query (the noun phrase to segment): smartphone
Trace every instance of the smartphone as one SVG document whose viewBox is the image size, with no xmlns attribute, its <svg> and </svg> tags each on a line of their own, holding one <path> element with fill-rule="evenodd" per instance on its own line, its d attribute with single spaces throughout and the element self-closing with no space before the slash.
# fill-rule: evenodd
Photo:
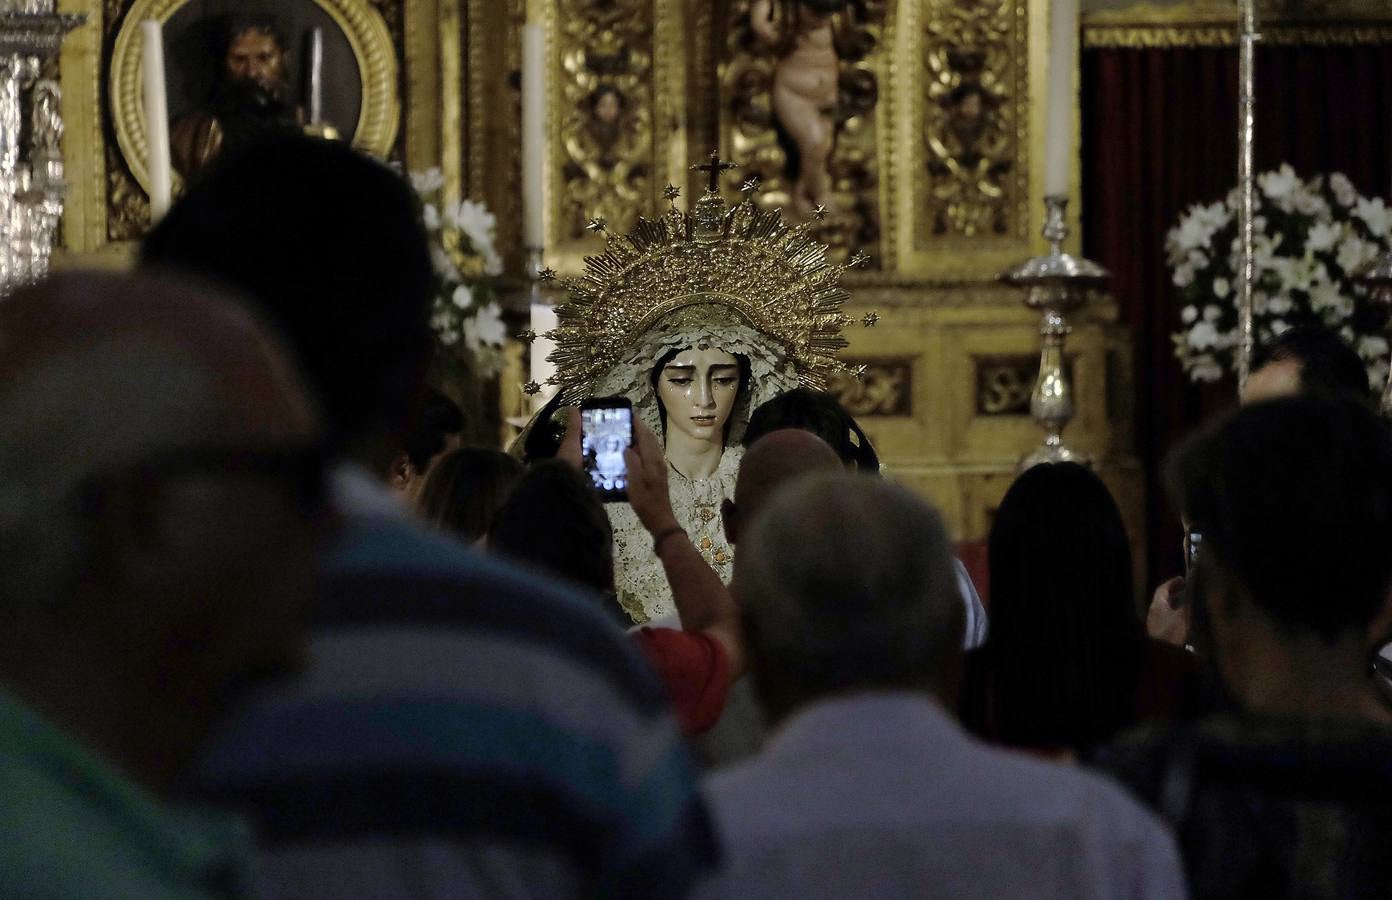
<svg viewBox="0 0 1392 900">
<path fill-rule="evenodd" d="M 1190 529 L 1186 529 L 1184 537 L 1184 563 L 1186 576 L 1190 575 L 1197 564 L 1203 537 L 1200 532 Z"/>
<path fill-rule="evenodd" d="M 628 474 L 624 452 L 634 444 L 632 401 L 622 397 L 603 397 L 586 400 L 581 405 L 582 434 L 581 443 L 583 467 L 604 502 L 618 502 L 627 500 Z"/>
</svg>

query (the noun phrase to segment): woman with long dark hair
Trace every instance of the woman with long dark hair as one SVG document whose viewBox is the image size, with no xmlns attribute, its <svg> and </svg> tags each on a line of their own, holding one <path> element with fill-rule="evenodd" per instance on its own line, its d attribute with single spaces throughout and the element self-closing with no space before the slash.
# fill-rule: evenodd
<svg viewBox="0 0 1392 900">
<path fill-rule="evenodd" d="M 1192 706 L 1195 687 L 1188 653 L 1147 637 L 1135 603 L 1129 543 L 1119 511 L 1107 488 L 1091 470 L 1074 463 L 1036 465 L 1018 477 L 1001 503 L 989 537 L 990 629 L 985 645 L 969 654 L 961 713 L 967 726 L 987 740 L 1053 755 L 1076 756 L 1145 718 L 1178 716 Z"/>
</svg>

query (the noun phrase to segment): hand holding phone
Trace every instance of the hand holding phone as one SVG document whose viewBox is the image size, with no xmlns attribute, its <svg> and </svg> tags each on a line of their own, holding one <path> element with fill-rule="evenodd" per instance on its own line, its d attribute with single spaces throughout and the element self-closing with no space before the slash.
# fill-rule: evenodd
<svg viewBox="0 0 1392 900">
<path fill-rule="evenodd" d="M 604 501 L 610 502 L 627 500 L 628 474 L 625 453 L 634 443 L 632 403 L 622 396 L 586 399 L 581 405 L 581 455 L 583 468 Z"/>
</svg>

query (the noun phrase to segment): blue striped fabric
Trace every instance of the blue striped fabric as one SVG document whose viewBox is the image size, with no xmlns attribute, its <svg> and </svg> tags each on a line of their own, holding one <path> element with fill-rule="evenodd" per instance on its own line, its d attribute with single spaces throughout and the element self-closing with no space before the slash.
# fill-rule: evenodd
<svg viewBox="0 0 1392 900">
<path fill-rule="evenodd" d="M 535 895 L 680 895 L 714 863 L 714 846 L 691 766 L 658 683 L 624 636 L 584 599 L 397 520 L 354 520 L 326 564 L 307 673 L 240 715 L 215 747 L 202 772 L 212 794 L 247 808 L 259 823 L 273 873 L 276 852 L 329 847 L 347 855 L 375 840 L 448 842 L 464 857 L 478 848 L 495 867 L 500 847 L 519 847 L 519 866 L 540 852 L 554 853 L 566 863 L 547 870 L 575 872 L 574 884 L 534 884 Z M 279 886 L 282 895 L 316 895 L 300 869 L 301 884 Z M 362 886 L 360 896 L 406 896 L 390 885 Z M 411 873 L 413 885 L 428 873 Z"/>
</svg>

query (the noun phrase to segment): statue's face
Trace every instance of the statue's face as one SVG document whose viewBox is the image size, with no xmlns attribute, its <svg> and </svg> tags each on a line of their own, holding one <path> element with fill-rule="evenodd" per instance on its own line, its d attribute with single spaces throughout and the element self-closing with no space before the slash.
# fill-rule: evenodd
<svg viewBox="0 0 1392 900">
<path fill-rule="evenodd" d="M 669 433 L 674 430 L 700 441 L 723 442 L 723 430 L 735 405 L 739 391 L 740 373 L 738 360 L 734 355 L 718 348 L 693 347 L 678 353 L 665 365 L 658 378 L 658 395 L 664 409 Z"/>
<path fill-rule="evenodd" d="M 272 92 L 283 85 L 286 79 L 286 55 L 273 34 L 251 28 L 236 35 L 228 49 L 225 64 L 226 75 L 230 81 L 253 82 Z"/>
</svg>

